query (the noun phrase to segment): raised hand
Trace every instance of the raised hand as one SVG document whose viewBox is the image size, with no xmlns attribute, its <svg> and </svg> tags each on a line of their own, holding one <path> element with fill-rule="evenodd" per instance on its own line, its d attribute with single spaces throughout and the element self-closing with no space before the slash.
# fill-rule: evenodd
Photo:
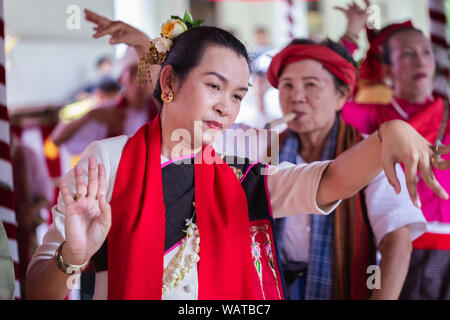
<svg viewBox="0 0 450 320">
<path fill-rule="evenodd" d="M 440 158 L 437 154 L 442 155 L 450 153 L 450 146 L 441 146 L 438 151 L 412 127 L 407 122 L 396 120 L 384 123 L 380 129 L 382 139 L 381 162 L 389 182 L 394 188 L 396 192 L 400 192 L 400 184 L 395 173 L 395 163 L 402 163 L 405 169 L 406 183 L 410 197 L 414 204 L 420 208 L 420 200 L 417 192 L 418 170 L 421 177 L 429 188 L 442 199 L 448 199 L 448 193 L 444 190 L 435 177 L 432 168 L 434 167 L 441 170 L 446 170 L 450 168 L 450 161 L 446 161 Z"/>
<path fill-rule="evenodd" d="M 353 1 L 346 7 L 335 6 L 334 9 L 338 10 L 343 12 L 346 17 L 348 22 L 346 31 L 345 36 L 349 37 L 352 41 L 356 41 L 360 32 L 365 26 L 369 17 L 368 8 L 371 5 L 369 0 L 364 0 L 366 8 L 364 9 L 360 7 Z"/>
<path fill-rule="evenodd" d="M 143 32 L 121 21 L 112 21 L 85 8 L 85 18 L 86 20 L 95 24 L 94 31 L 95 31 L 94 38 L 99 38 L 107 35 L 111 35 L 109 42 L 111 44 L 118 44 L 123 43 L 135 48 L 139 56 L 142 56 L 145 51 L 149 49 L 150 40 Z"/>
<path fill-rule="evenodd" d="M 97 173 L 97 167 L 95 159 L 90 158 L 88 168 L 88 185 L 85 184 L 82 169 L 79 165 L 75 166 L 76 195 L 72 195 L 66 183 L 61 179 L 60 188 L 65 207 L 65 230 L 66 242 L 62 249 L 62 254 L 65 260 L 70 264 L 81 265 L 87 261 L 100 249 L 106 238 L 111 225 L 111 207 L 106 201 L 106 176 L 104 164 L 99 164 Z"/>
</svg>

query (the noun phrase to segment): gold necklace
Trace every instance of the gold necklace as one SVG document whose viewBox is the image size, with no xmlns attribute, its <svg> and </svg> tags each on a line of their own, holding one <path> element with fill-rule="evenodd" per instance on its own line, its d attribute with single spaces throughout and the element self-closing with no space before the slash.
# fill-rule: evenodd
<svg viewBox="0 0 450 320">
<path fill-rule="evenodd" d="M 163 286 L 162 291 L 163 295 L 181 284 L 185 277 L 190 272 L 192 268 L 199 260 L 199 245 L 200 241 L 198 227 L 193 221 L 195 216 L 195 209 L 194 210 L 194 216 L 190 219 L 186 219 L 187 230 L 182 230 L 186 233 L 186 237 L 183 239 L 178 252 L 172 259 L 168 265 L 164 270 L 163 277 Z M 191 243 L 193 247 L 193 253 L 188 255 L 185 254 L 188 243 Z M 192 205 L 195 207 L 195 201 Z"/>
</svg>

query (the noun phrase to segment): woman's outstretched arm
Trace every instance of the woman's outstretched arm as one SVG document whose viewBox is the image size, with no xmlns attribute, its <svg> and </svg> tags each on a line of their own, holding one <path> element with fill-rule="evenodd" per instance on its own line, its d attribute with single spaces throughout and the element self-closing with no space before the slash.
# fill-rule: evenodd
<svg viewBox="0 0 450 320">
<path fill-rule="evenodd" d="M 134 48 L 139 58 L 143 58 L 145 53 L 148 52 L 151 46 L 151 40 L 146 34 L 128 24 L 121 21 L 112 21 L 85 8 L 85 16 L 86 20 L 95 24 L 93 37 L 97 39 L 104 36 L 110 36 L 109 43 L 112 45 L 122 43 Z M 152 79 L 157 79 L 160 69 L 160 65 L 157 64 L 149 66 L 149 71 Z M 156 81 L 150 81 L 150 88 L 153 92 Z"/>
<path fill-rule="evenodd" d="M 448 195 L 436 179 L 432 170 L 432 166 L 442 170 L 450 168 L 450 162 L 435 158 L 433 165 L 431 160 L 433 155 L 432 145 L 426 140 L 412 127 L 406 122 L 399 120 L 393 120 L 382 125 L 379 131 L 375 132 L 366 139 L 344 152 L 332 162 L 324 173 L 318 187 L 316 199 L 319 206 L 325 205 L 340 199 L 351 197 L 369 183 L 381 170 L 385 171 L 388 180 L 396 192 L 400 192 L 400 184 L 395 173 L 395 164 L 400 163 L 404 165 L 406 179 L 406 183 L 410 198 L 416 206 L 420 208 L 420 201 L 417 191 L 418 171 L 429 188 L 441 198 L 447 199 Z M 450 152 L 450 146 L 442 146 L 439 154 L 445 154 Z"/>
</svg>

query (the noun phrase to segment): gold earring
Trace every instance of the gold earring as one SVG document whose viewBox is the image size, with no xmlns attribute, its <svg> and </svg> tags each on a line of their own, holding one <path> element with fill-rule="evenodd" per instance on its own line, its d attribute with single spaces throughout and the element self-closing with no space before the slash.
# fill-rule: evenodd
<svg viewBox="0 0 450 320">
<path fill-rule="evenodd" d="M 166 91 L 163 91 L 161 95 L 161 99 L 166 103 L 168 103 L 172 102 L 172 101 L 174 97 L 173 93 L 169 90 L 164 90 Z"/>
</svg>

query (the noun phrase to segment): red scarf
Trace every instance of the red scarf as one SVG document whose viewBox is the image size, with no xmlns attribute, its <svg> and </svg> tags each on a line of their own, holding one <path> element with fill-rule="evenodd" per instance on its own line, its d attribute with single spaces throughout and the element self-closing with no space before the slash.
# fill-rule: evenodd
<svg viewBox="0 0 450 320">
<path fill-rule="evenodd" d="M 123 150 L 117 173 L 111 202 L 112 210 L 112 224 L 108 237 L 108 299 L 162 299 L 165 228 L 165 208 L 163 200 L 161 165 L 161 128 L 159 114 L 155 119 L 144 126 L 127 142 Z M 197 157 L 195 163 L 195 197 L 198 227 L 201 241 L 198 267 L 199 299 L 254 299 L 253 266 L 250 249 L 251 243 L 249 229 L 249 222 L 246 196 L 232 169 L 216 156 L 212 147 L 204 147 Z"/>
<path fill-rule="evenodd" d="M 267 72 L 267 76 L 270 83 L 273 87 L 278 88 L 278 84 L 279 78 L 285 66 L 292 63 L 306 59 L 310 59 L 315 60 L 323 64 L 326 69 L 350 87 L 353 92 L 356 82 L 356 70 L 353 65 L 339 54 L 325 46 L 317 44 L 299 44 L 295 45 L 289 45 L 273 57 L 272 61 Z"/>
<path fill-rule="evenodd" d="M 434 101 L 431 102 L 414 113 L 409 115 L 409 119 L 405 120 L 412 126 L 426 139 L 433 145 L 436 141 L 440 128 L 444 111 L 444 100 L 440 97 L 436 97 Z M 388 108 L 377 108 L 377 122 L 380 124 L 395 119 L 403 119 L 393 107 Z M 450 131 L 449 123 L 447 123 L 446 133 Z"/>
</svg>

